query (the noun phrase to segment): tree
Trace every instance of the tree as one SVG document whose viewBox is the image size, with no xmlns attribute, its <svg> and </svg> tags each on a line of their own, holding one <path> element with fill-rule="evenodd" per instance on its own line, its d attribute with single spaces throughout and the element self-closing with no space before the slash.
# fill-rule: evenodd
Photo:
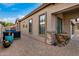
<svg viewBox="0 0 79 59">
<path fill-rule="evenodd" d="M 10 22 L 2 22 L 1 24 L 6 27 L 7 26 L 12 26 L 14 24 Z"/>
</svg>

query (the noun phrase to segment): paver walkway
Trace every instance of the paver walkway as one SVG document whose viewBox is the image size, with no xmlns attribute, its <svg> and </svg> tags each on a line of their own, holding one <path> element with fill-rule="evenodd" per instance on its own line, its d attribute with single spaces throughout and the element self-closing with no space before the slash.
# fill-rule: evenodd
<svg viewBox="0 0 79 59">
<path fill-rule="evenodd" d="M 73 55 L 79 55 L 79 40 L 71 40 L 69 44 L 65 47 L 63 47 L 51 46 L 41 42 L 32 38 L 28 36 L 22 36 L 22 38 L 14 41 L 12 45 L 8 48 L 2 48 L 0 45 L 0 55 L 5 56 L 28 56 L 26 55 L 31 56 L 55 56 L 56 55 L 58 56 L 61 55 L 59 56 L 64 55 L 68 55 L 66 56 Z M 77 37 L 76 39 L 78 39 Z M 39 37 L 39 39 L 40 39 L 40 38 Z"/>
</svg>

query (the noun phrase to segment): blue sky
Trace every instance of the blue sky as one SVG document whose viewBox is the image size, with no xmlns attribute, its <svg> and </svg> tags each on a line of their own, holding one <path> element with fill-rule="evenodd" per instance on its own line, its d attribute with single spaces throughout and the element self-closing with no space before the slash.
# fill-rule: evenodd
<svg viewBox="0 0 79 59">
<path fill-rule="evenodd" d="M 38 3 L 0 3 L 0 21 L 13 22 L 14 23 L 17 18 L 22 18 L 23 17 L 35 9 L 39 6 L 41 5 Z"/>
</svg>

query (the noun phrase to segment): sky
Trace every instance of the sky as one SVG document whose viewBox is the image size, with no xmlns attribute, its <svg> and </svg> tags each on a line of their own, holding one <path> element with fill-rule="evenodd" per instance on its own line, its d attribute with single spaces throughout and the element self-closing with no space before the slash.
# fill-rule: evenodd
<svg viewBox="0 0 79 59">
<path fill-rule="evenodd" d="M 21 19 L 23 17 L 28 14 L 39 6 L 41 5 L 38 3 L 0 3 L 0 21 L 11 22 L 15 23 L 15 22 L 17 18 Z"/>
</svg>

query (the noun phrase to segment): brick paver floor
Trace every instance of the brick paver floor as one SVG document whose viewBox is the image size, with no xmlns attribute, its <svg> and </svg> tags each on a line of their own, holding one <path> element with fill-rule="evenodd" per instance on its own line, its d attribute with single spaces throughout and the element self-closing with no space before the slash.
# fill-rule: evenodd
<svg viewBox="0 0 79 59">
<path fill-rule="evenodd" d="M 14 41 L 12 45 L 8 48 L 2 48 L 4 47 L 0 46 L 0 55 L 5 56 L 55 56 L 56 55 L 58 56 L 61 55 L 59 56 L 64 55 L 68 55 L 66 56 L 73 55 L 79 55 L 79 40 L 71 40 L 69 44 L 65 47 L 63 47 L 51 46 L 39 41 L 32 38 L 28 36 L 22 36 L 22 38 Z M 39 37 L 39 39 L 40 39 L 40 38 Z"/>
</svg>

